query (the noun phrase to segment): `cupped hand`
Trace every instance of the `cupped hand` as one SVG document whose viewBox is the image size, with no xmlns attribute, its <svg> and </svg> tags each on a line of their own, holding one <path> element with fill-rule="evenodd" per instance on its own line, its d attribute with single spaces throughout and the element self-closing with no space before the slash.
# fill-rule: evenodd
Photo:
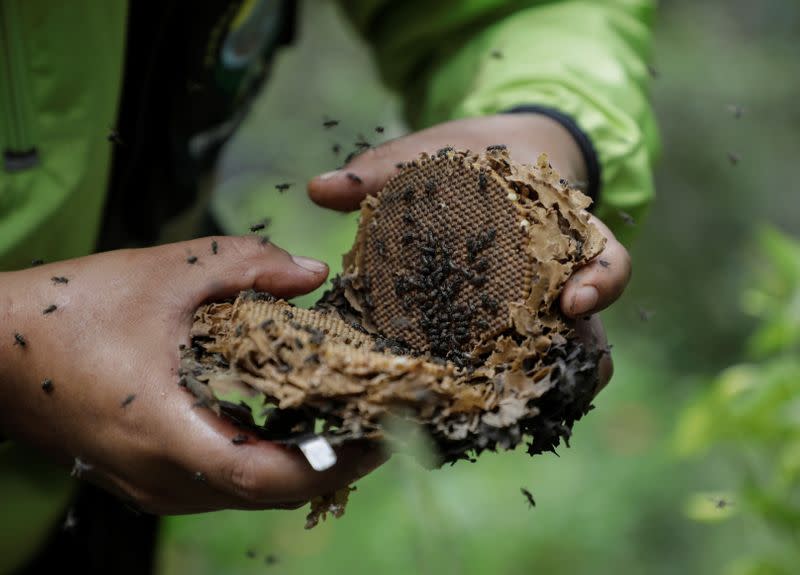
<svg viewBox="0 0 800 575">
<path fill-rule="evenodd" d="M 502 114 L 491 116 L 465 119 L 444 123 L 382 144 L 359 155 L 341 169 L 318 176 L 310 181 L 308 188 L 312 200 L 325 207 L 343 211 L 356 210 L 366 195 L 377 193 L 396 172 L 398 163 L 413 160 L 422 152 L 433 153 L 446 146 L 479 151 L 490 145 L 505 144 L 512 158 L 519 162 L 533 163 L 541 153 L 547 153 L 551 163 L 558 173 L 572 182 L 586 181 L 586 168 L 580 149 L 569 132 L 558 122 L 546 116 L 537 114 Z M 589 217 L 607 239 L 604 251 L 586 265 L 576 271 L 567 283 L 561 295 L 561 307 L 566 316 L 578 319 L 578 332 L 587 345 L 606 348 L 605 336 L 600 319 L 589 316 L 607 307 L 620 297 L 630 279 L 631 265 L 627 250 L 616 239 L 611 231 L 593 215 Z M 608 382 L 612 373 L 610 354 L 605 353 L 601 361 L 601 388 Z"/>
<path fill-rule="evenodd" d="M 179 344 L 186 344 L 194 310 L 203 302 L 229 297 L 249 287 L 286 298 L 316 289 L 328 275 L 323 263 L 294 256 L 255 237 L 216 237 L 146 249 L 111 252 L 0 275 L 0 425 L 4 436 L 41 449 L 82 477 L 117 494 L 146 511 L 161 514 L 193 513 L 226 508 L 254 509 L 297 506 L 315 496 L 341 488 L 380 464 L 384 456 L 375 448 L 353 443 L 338 452 L 339 462 L 328 471 L 314 472 L 298 450 L 250 437 L 243 444 L 233 444 L 232 438 L 242 432 L 231 423 L 196 405 L 194 397 L 178 386 Z"/>
</svg>

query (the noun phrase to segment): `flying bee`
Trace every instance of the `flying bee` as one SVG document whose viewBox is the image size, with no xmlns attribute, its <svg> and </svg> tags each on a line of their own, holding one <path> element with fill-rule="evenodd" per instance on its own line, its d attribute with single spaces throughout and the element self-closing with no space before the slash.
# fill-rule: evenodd
<svg viewBox="0 0 800 575">
<path fill-rule="evenodd" d="M 84 461 L 80 457 L 75 457 L 70 475 L 73 477 L 80 478 L 84 474 L 92 469 L 94 466 Z"/>
<path fill-rule="evenodd" d="M 385 130 L 384 127 L 379 125 L 374 128 L 375 132 L 379 134 L 383 134 Z"/>
<path fill-rule="evenodd" d="M 116 128 L 110 126 L 109 131 L 107 138 L 108 141 L 115 145 L 123 146 L 124 143 L 119 133 Z"/>
<path fill-rule="evenodd" d="M 286 182 L 283 183 L 277 184 L 276 183 L 275 188 L 279 193 L 283 193 L 289 189 L 292 185 L 292 183 Z"/>
<path fill-rule="evenodd" d="M 329 129 L 335 127 L 340 123 L 339 121 L 334 119 L 326 118 L 323 122 L 323 126 L 325 129 Z"/>
<path fill-rule="evenodd" d="M 727 152 L 727 157 L 729 161 L 732 166 L 736 166 L 741 160 L 741 159 L 740 155 L 734 152 Z"/>
<path fill-rule="evenodd" d="M 731 104 L 726 107 L 728 111 L 735 119 L 739 119 L 743 116 L 744 112 L 744 108 L 742 106 L 735 104 Z"/>
<path fill-rule="evenodd" d="M 618 209 L 617 213 L 620 218 L 626 225 L 631 226 L 636 225 L 635 219 L 631 215 L 624 211 Z"/>
<path fill-rule="evenodd" d="M 42 315 L 47 315 L 52 313 L 56 311 L 59 307 L 55 304 L 51 304 L 42 311 Z"/>
<path fill-rule="evenodd" d="M 253 233 L 264 230 L 270 223 L 270 218 L 266 218 L 260 222 L 253 224 L 249 227 L 250 232 L 254 232 Z"/>
<path fill-rule="evenodd" d="M 520 490 L 523 495 L 527 501 L 529 508 L 532 508 L 536 506 L 536 503 L 532 494 L 527 488 L 521 486 Z"/>
<path fill-rule="evenodd" d="M 341 148 L 340 144 L 336 143 L 332 145 L 331 150 L 334 155 L 338 156 L 341 152 Z"/>
<path fill-rule="evenodd" d="M 650 321 L 655 314 L 655 312 L 640 306 L 638 309 L 638 314 L 641 321 L 646 322 Z"/>
<path fill-rule="evenodd" d="M 31 261 L 31 267 L 36 267 L 44 264 L 44 260 L 42 259 L 38 259 L 38 258 Z"/>
<path fill-rule="evenodd" d="M 503 54 L 501 50 L 497 49 L 491 51 L 490 56 L 494 59 L 503 59 Z"/>
<path fill-rule="evenodd" d="M 358 150 L 363 151 L 369 149 L 371 145 L 362 134 L 357 134 L 357 140 L 353 143 Z"/>
</svg>

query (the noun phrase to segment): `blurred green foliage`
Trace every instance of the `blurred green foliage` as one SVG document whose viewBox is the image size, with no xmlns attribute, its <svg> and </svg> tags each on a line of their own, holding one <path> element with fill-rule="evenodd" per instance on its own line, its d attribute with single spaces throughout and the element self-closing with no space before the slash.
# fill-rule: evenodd
<svg viewBox="0 0 800 575">
<path fill-rule="evenodd" d="M 800 206 L 794 160 L 800 148 L 800 75 L 793 73 L 800 58 L 800 3 L 790 0 L 668 0 L 661 3 L 657 33 L 653 95 L 662 130 L 663 154 L 656 174 L 659 197 L 632 250 L 635 276 L 623 299 L 603 315 L 614 349 L 615 381 L 597 398 L 597 409 L 577 425 L 571 449 L 532 459 L 521 453 L 485 455 L 478 462 L 430 472 L 399 456 L 359 483 L 344 517 L 304 532 L 304 512 L 222 512 L 167 520 L 159 564 L 164 574 L 337 573 L 412 573 L 596 575 L 625 573 L 784 574 L 797 542 L 781 524 L 793 522 L 797 503 L 783 500 L 796 469 L 798 404 L 792 399 L 790 373 L 797 352 L 785 347 L 797 334 L 798 292 L 782 269 L 790 269 L 796 250 L 776 232 L 759 232 L 764 221 L 800 237 Z M 370 64 L 368 48 L 351 35 L 329 1 L 304 2 L 298 44 L 280 54 L 270 82 L 223 159 L 213 206 L 224 228 L 237 234 L 264 216 L 272 216 L 271 238 L 289 251 L 324 259 L 335 274 L 353 238 L 355 218 L 314 207 L 304 193 L 304 182 L 313 175 L 337 167 L 360 133 L 375 144 L 405 133 L 396 99 L 381 87 Z M 530 488 L 538 505 L 530 510 L 519 488 Z M 325 115 L 342 121 L 334 130 L 321 127 Z M 287 193 L 277 194 L 273 185 L 286 181 L 295 184 Z M 730 111 L 731 103 L 744 109 L 738 120 Z M 728 161 L 729 151 L 742 158 L 735 166 Z M 268 553 L 278 557 L 277 565 L 265 565 Z M 299 300 L 306 305 L 319 297 L 317 292 Z M 337 157 L 331 148 L 338 142 L 344 151 Z M 385 134 L 375 134 L 374 125 L 386 126 Z"/>
<path fill-rule="evenodd" d="M 742 502 L 748 505 L 748 512 L 765 521 L 776 535 L 775 547 L 757 556 L 736 562 L 732 572 L 739 574 L 796 573 L 800 564 L 800 352 L 800 244 L 772 229 L 763 229 L 758 243 L 764 256 L 757 285 L 747 292 L 744 306 L 759 317 L 760 323 L 747 342 L 753 362 L 734 365 L 722 372 L 705 395 L 686 410 L 677 428 L 677 445 L 680 453 L 697 457 L 713 449 L 724 449 L 727 457 L 739 464 L 738 479 Z M 727 499 L 717 499 L 718 505 L 727 507 Z"/>
</svg>

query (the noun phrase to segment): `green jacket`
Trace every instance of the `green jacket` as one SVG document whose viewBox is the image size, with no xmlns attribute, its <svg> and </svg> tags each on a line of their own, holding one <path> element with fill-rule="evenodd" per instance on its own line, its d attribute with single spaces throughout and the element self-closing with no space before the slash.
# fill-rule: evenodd
<svg viewBox="0 0 800 575">
<path fill-rule="evenodd" d="M 545 106 L 566 113 L 589 136 L 600 160 L 602 182 L 597 213 L 626 241 L 631 230 L 622 224 L 620 209 L 639 220 L 653 197 L 652 164 L 657 146 L 655 121 L 647 97 L 648 67 L 654 4 L 651 0 L 534 1 L 492 0 L 453 0 L 437 2 L 374 0 L 340 0 L 356 28 L 372 43 L 384 81 L 403 95 L 409 122 L 414 129 L 451 119 L 491 114 L 523 105 Z M 117 116 L 123 75 L 127 2 L 123 0 L 53 2 L 49 0 L 0 0 L 0 148 L 4 155 L 0 169 L 0 271 L 25 267 L 34 257 L 53 261 L 92 253 L 96 243 L 109 176 L 110 147 L 106 137 Z M 71 486 L 64 472 L 46 473 L 25 458 L 19 446 L 0 444 L 0 507 L 5 511 L 0 526 L 0 572 L 6 572 L 32 552 L 65 505 Z M 239 11 L 251 10 L 258 0 L 242 0 Z"/>
</svg>

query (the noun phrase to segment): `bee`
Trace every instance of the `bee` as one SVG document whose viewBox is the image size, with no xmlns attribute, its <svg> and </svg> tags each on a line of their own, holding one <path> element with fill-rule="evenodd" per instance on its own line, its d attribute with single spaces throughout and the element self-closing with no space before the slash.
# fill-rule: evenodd
<svg viewBox="0 0 800 575">
<path fill-rule="evenodd" d="M 527 501 L 529 508 L 532 508 L 536 506 L 536 503 L 532 494 L 527 488 L 521 486 L 520 490 L 523 495 Z"/>
<path fill-rule="evenodd" d="M 249 230 L 254 233 L 265 229 L 269 223 L 270 223 L 268 219 L 265 219 L 261 221 L 261 222 L 253 224 L 249 226 Z"/>
<path fill-rule="evenodd" d="M 332 145 L 331 150 L 334 155 L 338 156 L 341 152 L 341 148 L 340 144 L 337 143 Z"/>
<path fill-rule="evenodd" d="M 265 558 L 265 564 L 270 565 L 276 564 L 278 562 L 278 558 L 273 554 L 267 554 Z"/>
<path fill-rule="evenodd" d="M 70 508 L 67 512 L 64 522 L 62 525 L 62 529 L 67 532 L 73 532 L 77 526 L 78 521 L 73 508 Z"/>
<path fill-rule="evenodd" d="M 335 127 L 340 123 L 338 120 L 332 119 L 325 119 L 323 122 L 323 126 L 325 129 L 329 129 Z"/>
<path fill-rule="evenodd" d="M 448 152 L 453 152 L 454 150 L 455 149 L 451 146 L 446 146 L 442 148 L 441 148 L 436 152 L 436 156 L 440 158 L 443 158 L 447 156 Z"/>
<path fill-rule="evenodd" d="M 731 104 L 727 106 L 728 112 L 736 119 L 740 119 L 744 113 L 744 109 L 742 106 L 735 104 Z"/>
<path fill-rule="evenodd" d="M 52 313 L 58 309 L 58 306 L 55 304 L 51 304 L 42 311 L 42 315 L 47 315 Z"/>
<path fill-rule="evenodd" d="M 259 239 L 259 244 L 263 246 L 269 243 L 270 243 L 270 236 L 268 235 L 261 235 Z"/>
<path fill-rule="evenodd" d="M 610 268 L 611 264 L 607 260 L 599 259 L 598 262 L 598 264 L 604 268 Z"/>
<path fill-rule="evenodd" d="M 107 138 L 108 141 L 115 145 L 123 146 L 124 143 L 119 133 L 116 128 L 110 126 L 109 131 Z"/>
<path fill-rule="evenodd" d="M 193 473 L 193 480 L 198 482 L 205 483 L 207 480 L 205 474 L 199 471 L 197 471 Z"/>
<path fill-rule="evenodd" d="M 211 250 L 214 255 L 218 254 L 218 247 L 219 249 L 218 243 L 216 240 L 212 240 L 211 245 Z"/>
<path fill-rule="evenodd" d="M 405 163 L 403 162 L 399 162 L 395 163 L 395 168 L 399 169 L 403 169 L 405 167 Z"/>
<path fill-rule="evenodd" d="M 346 174 L 347 178 L 356 184 L 360 184 L 364 182 L 363 181 L 360 177 L 355 174 L 351 172 L 347 172 Z"/>
<path fill-rule="evenodd" d="M 506 150 L 507 146 L 503 144 L 497 144 L 493 145 L 487 146 L 486 151 L 488 152 L 492 152 Z"/>
<path fill-rule="evenodd" d="M 383 134 L 385 130 L 384 127 L 379 125 L 374 128 L 375 132 L 379 134 Z"/>
<path fill-rule="evenodd" d="M 381 239 L 375 239 L 374 242 L 376 250 L 378 254 L 381 258 L 385 258 L 386 254 L 386 248 L 385 241 Z"/>
<path fill-rule="evenodd" d="M 640 306 L 638 309 L 638 314 L 641 321 L 646 322 L 650 321 L 655 314 L 655 312 Z"/>
<path fill-rule="evenodd" d="M 51 281 L 55 284 L 68 284 L 69 282 L 69 278 L 62 276 L 55 276 L 51 278 Z"/>
<path fill-rule="evenodd" d="M 435 181 L 431 178 L 426 181 L 425 186 L 425 191 L 429 194 L 431 194 L 436 191 L 436 186 Z"/>
<path fill-rule="evenodd" d="M 14 336 L 14 345 L 24 348 L 27 346 L 27 341 L 23 335 L 15 331 Z"/>
<path fill-rule="evenodd" d="M 192 255 L 186 259 L 187 264 L 193 265 L 197 263 L 199 257 Z"/>
<path fill-rule="evenodd" d="M 709 499 L 714 505 L 715 509 L 724 509 L 734 505 L 733 502 L 723 497 L 710 497 Z"/>
<path fill-rule="evenodd" d="M 248 436 L 244 434 L 236 434 L 231 440 L 231 442 L 235 445 L 240 445 L 246 443 L 248 440 Z"/>
<path fill-rule="evenodd" d="M 487 187 L 488 183 L 487 177 L 485 171 L 481 168 L 478 175 L 478 188 L 479 192 L 484 193 L 487 191 Z"/>
<path fill-rule="evenodd" d="M 121 408 L 125 408 L 131 404 L 136 398 L 136 394 L 129 394 L 120 404 Z"/>
<path fill-rule="evenodd" d="M 358 134 L 357 139 L 354 143 L 355 147 L 360 151 L 368 150 L 371 146 L 371 145 L 362 134 Z"/>
<path fill-rule="evenodd" d="M 92 469 L 94 466 L 84 461 L 80 458 L 75 456 L 74 460 L 70 475 L 73 477 L 80 478 L 84 474 Z"/>
<path fill-rule="evenodd" d="M 740 155 L 734 152 L 727 152 L 727 157 L 729 161 L 732 166 L 736 166 L 741 160 L 741 159 Z"/>
<path fill-rule="evenodd" d="M 403 222 L 407 225 L 413 225 L 417 222 L 416 221 L 412 214 L 407 210 L 403 212 L 402 218 Z"/>
<path fill-rule="evenodd" d="M 283 193 L 289 189 L 292 185 L 292 183 L 286 182 L 283 183 L 277 184 L 276 183 L 275 188 L 279 193 Z"/>
<path fill-rule="evenodd" d="M 45 263 L 43 259 L 35 259 L 31 261 L 31 267 L 36 267 L 44 264 Z"/>
<path fill-rule="evenodd" d="M 634 219 L 631 215 L 624 211 L 618 209 L 617 213 L 620 218 L 626 225 L 631 226 L 637 225 Z"/>
<path fill-rule="evenodd" d="M 660 75 L 658 71 L 652 64 L 648 64 L 647 66 L 647 70 L 652 79 L 658 79 Z"/>
<path fill-rule="evenodd" d="M 41 387 L 44 392 L 48 394 L 52 393 L 54 389 L 54 385 L 52 380 L 48 378 L 46 378 L 41 382 Z"/>
<path fill-rule="evenodd" d="M 412 201 L 414 196 L 415 191 L 413 187 L 409 185 L 402 191 L 400 196 L 403 201 L 408 202 Z"/>
<path fill-rule="evenodd" d="M 245 554 L 247 558 L 252 559 L 254 559 L 257 555 L 256 551 L 252 549 L 248 549 Z"/>
<path fill-rule="evenodd" d="M 501 50 L 497 49 L 493 50 L 492 50 L 490 54 L 491 58 L 496 59 L 503 59 L 503 54 Z"/>
</svg>

